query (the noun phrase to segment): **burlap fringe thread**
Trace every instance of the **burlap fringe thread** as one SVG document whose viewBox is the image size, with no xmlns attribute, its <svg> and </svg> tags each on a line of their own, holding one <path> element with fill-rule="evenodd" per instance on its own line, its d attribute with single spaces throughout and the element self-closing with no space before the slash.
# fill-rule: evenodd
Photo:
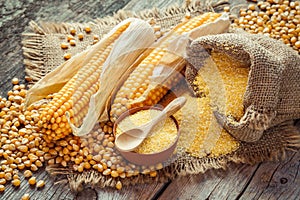
<svg viewBox="0 0 300 200">
<path fill-rule="evenodd" d="M 263 161 L 280 160 L 285 158 L 287 150 L 297 151 L 295 150 L 300 147 L 300 136 L 299 132 L 292 122 L 289 122 L 268 130 L 260 141 L 253 143 L 242 143 L 238 150 L 228 155 L 221 156 L 217 158 L 208 157 L 200 158 L 193 157 L 184 152 L 178 151 L 177 159 L 169 165 L 158 171 L 158 175 L 154 178 L 143 174 L 124 179 L 105 176 L 94 170 L 86 171 L 82 173 L 77 173 L 72 170 L 72 166 L 63 169 L 60 165 L 48 166 L 47 171 L 52 175 L 59 176 L 61 180 L 57 183 L 69 183 L 71 189 L 75 191 L 81 191 L 85 184 L 95 187 L 114 187 L 119 179 L 125 185 L 133 185 L 138 183 L 165 182 L 173 179 L 179 176 L 193 174 L 203 173 L 210 169 L 225 169 L 229 162 L 253 164 Z M 121 10 L 114 15 L 99 19 L 97 19 L 93 22 L 88 23 L 92 28 L 97 30 L 101 36 L 106 33 L 114 26 L 124 19 L 131 17 L 135 17 L 147 20 L 151 19 L 155 19 L 157 24 L 159 24 L 163 30 L 168 28 L 180 22 L 180 21 L 188 11 L 193 16 L 208 11 L 222 10 L 222 6 L 229 4 L 227 0 L 213 4 L 209 1 L 203 1 L 198 0 L 194 1 L 187 1 L 181 6 L 175 5 L 163 10 L 156 9 L 146 10 L 138 13 Z M 44 61 L 43 48 L 43 42 L 48 34 L 60 34 L 65 35 L 69 33 L 70 27 L 74 28 L 79 31 L 83 31 L 86 24 L 74 23 L 64 23 L 60 24 L 52 23 L 41 23 L 40 27 L 37 23 L 31 21 L 30 26 L 34 33 L 24 33 L 23 45 L 24 59 L 27 75 L 33 78 L 33 82 L 36 82 L 55 67 L 46 68 Z"/>
</svg>

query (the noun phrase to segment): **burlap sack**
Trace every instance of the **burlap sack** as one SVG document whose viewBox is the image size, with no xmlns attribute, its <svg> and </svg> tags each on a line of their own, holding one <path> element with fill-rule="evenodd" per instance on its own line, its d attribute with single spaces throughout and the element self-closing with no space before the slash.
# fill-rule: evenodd
<svg viewBox="0 0 300 200">
<path fill-rule="evenodd" d="M 199 39 L 192 41 L 189 47 L 189 51 L 188 59 L 191 64 L 187 69 L 186 76 L 192 85 L 197 69 L 201 68 L 201 63 L 203 59 L 208 56 L 207 51 L 213 50 L 227 54 L 239 60 L 244 61 L 250 64 L 250 69 L 248 81 L 243 103 L 245 111 L 244 116 L 240 119 L 233 119 L 226 116 L 216 110 L 214 113 L 219 123 L 233 136 L 239 140 L 247 142 L 253 142 L 259 140 L 262 136 L 269 128 L 277 126 L 284 122 L 295 119 L 300 118 L 300 59 L 298 53 L 281 42 L 259 34 L 249 34 L 239 31 L 234 31 L 237 33 L 230 33 L 200 37 Z"/>
</svg>

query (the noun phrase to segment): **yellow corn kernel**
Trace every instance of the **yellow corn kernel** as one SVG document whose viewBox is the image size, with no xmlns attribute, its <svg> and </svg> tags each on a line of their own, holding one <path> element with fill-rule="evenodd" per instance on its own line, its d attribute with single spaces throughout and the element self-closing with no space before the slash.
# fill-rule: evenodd
<svg viewBox="0 0 300 200">
<path fill-rule="evenodd" d="M 45 183 L 43 180 L 41 180 L 37 182 L 36 185 L 37 188 L 41 188 L 44 187 Z"/>
<path fill-rule="evenodd" d="M 17 78 L 13 78 L 12 80 L 12 84 L 15 85 L 19 84 L 19 79 Z"/>
<path fill-rule="evenodd" d="M 36 177 L 31 177 L 28 181 L 29 184 L 31 185 L 35 185 L 36 183 Z"/>
<path fill-rule="evenodd" d="M 40 119 L 39 124 L 42 128 L 42 133 L 47 135 L 47 139 L 52 140 L 56 140 L 60 139 L 64 137 L 72 132 L 66 117 L 66 112 L 69 112 L 71 122 L 75 124 L 75 126 L 80 126 L 84 117 L 87 113 L 88 109 L 89 100 L 92 95 L 97 92 L 100 86 L 99 78 L 102 71 L 102 67 L 112 48 L 116 39 L 126 30 L 130 23 L 127 23 L 117 29 L 115 33 L 112 34 L 111 38 L 106 40 L 102 49 L 95 53 L 88 63 L 84 66 L 76 73 L 72 79 L 70 79 L 58 93 L 54 94 L 53 99 L 46 106 L 40 115 Z"/>
<path fill-rule="evenodd" d="M 68 35 L 67 38 L 68 43 L 70 40 L 74 40 L 74 36 L 72 35 Z"/>
<path fill-rule="evenodd" d="M 61 48 L 63 49 L 67 49 L 68 47 L 68 43 L 61 43 Z"/>
<path fill-rule="evenodd" d="M 178 80 L 178 78 L 174 77 L 168 79 L 164 86 L 156 84 L 151 85 L 151 78 L 155 72 L 155 68 L 159 65 L 173 67 L 176 65 L 184 66 L 185 62 L 180 56 L 176 56 L 168 52 L 167 53 L 167 49 L 173 39 L 177 36 L 186 33 L 199 26 L 203 24 L 211 22 L 218 18 L 221 14 L 213 13 L 206 13 L 196 17 L 180 24 L 174 28 L 171 32 L 169 36 L 161 40 L 158 46 L 154 49 L 142 60 L 138 63 L 136 67 L 121 87 L 115 96 L 111 109 L 110 116 L 112 121 L 116 120 L 120 114 L 131 108 L 137 107 L 150 106 L 156 104 Z M 171 61 L 165 58 L 168 57 L 172 57 Z"/>
<path fill-rule="evenodd" d="M 72 28 L 70 30 L 70 34 L 73 35 L 77 34 L 76 33 L 76 29 Z"/>
<path fill-rule="evenodd" d="M 111 176 L 115 178 L 119 176 L 119 173 L 117 171 L 113 170 L 111 172 Z"/>
<path fill-rule="evenodd" d="M 19 187 L 21 183 L 20 179 L 14 179 L 13 181 L 12 179 L 12 183 L 15 187 Z"/>
<path fill-rule="evenodd" d="M 87 25 L 84 29 L 86 33 L 90 33 L 91 32 L 91 28 L 88 26 Z"/>
<path fill-rule="evenodd" d="M 116 184 L 116 189 L 121 190 L 122 188 L 122 184 L 119 180 Z"/>
<path fill-rule="evenodd" d="M 28 178 L 32 176 L 32 172 L 29 170 L 25 170 L 24 173 L 24 177 L 27 178 Z"/>
<path fill-rule="evenodd" d="M 64 55 L 64 59 L 67 60 L 71 58 L 71 54 L 69 53 L 65 53 Z"/>
<path fill-rule="evenodd" d="M 74 40 L 70 40 L 69 42 L 71 46 L 75 46 L 76 45 L 76 41 Z"/>
<path fill-rule="evenodd" d="M 4 185 L 0 185 L 0 192 L 4 192 L 5 190 L 5 186 Z"/>
<path fill-rule="evenodd" d="M 5 185 L 7 181 L 5 180 L 7 179 L 1 178 L 0 181 L 0 185 Z"/>
<path fill-rule="evenodd" d="M 83 40 L 84 36 L 84 34 L 83 33 L 79 33 L 78 35 L 78 39 L 81 40 Z"/>
<path fill-rule="evenodd" d="M 23 195 L 21 199 L 22 200 L 30 200 L 30 195 L 27 193 Z"/>
</svg>

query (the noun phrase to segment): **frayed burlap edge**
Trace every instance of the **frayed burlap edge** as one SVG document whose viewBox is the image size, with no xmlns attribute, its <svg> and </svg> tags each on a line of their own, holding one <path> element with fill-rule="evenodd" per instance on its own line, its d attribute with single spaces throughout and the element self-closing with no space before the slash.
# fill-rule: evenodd
<svg viewBox="0 0 300 200">
<path fill-rule="evenodd" d="M 74 191 L 80 191 L 87 185 L 94 188 L 114 187 L 118 181 L 122 181 L 123 186 L 128 186 L 138 184 L 144 184 L 156 182 L 167 182 L 181 176 L 204 173 L 211 169 L 221 169 L 225 170 L 230 162 L 236 163 L 249 164 L 253 165 L 254 164 L 265 161 L 280 161 L 286 159 L 286 151 L 297 151 L 300 147 L 300 132 L 294 124 L 293 120 L 267 130 L 264 134 L 263 138 L 257 142 L 253 143 L 241 143 L 241 145 L 234 153 L 218 157 L 207 157 L 199 158 L 193 157 L 186 153 L 178 153 L 177 158 L 174 162 L 160 170 L 159 169 L 156 177 L 150 177 L 149 175 L 139 174 L 128 178 L 113 178 L 110 176 L 106 176 L 101 173 L 94 170 L 87 171 L 80 173 L 73 172 L 71 166 L 69 169 L 63 168 L 59 165 L 55 166 L 49 166 L 45 169 L 52 175 L 60 175 L 61 181 L 69 184 L 71 189 Z"/>
</svg>

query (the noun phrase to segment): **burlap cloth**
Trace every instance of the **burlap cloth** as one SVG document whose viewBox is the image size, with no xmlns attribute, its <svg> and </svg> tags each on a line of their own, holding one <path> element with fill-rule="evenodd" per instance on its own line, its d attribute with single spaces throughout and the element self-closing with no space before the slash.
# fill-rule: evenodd
<svg viewBox="0 0 300 200">
<path fill-rule="evenodd" d="M 224 128 L 235 137 L 240 140 L 240 145 L 238 149 L 232 153 L 215 158 L 209 157 L 198 158 L 187 155 L 181 156 L 175 163 L 171 164 L 159 171 L 157 178 L 151 178 L 142 175 L 134 177 L 128 178 L 127 184 L 142 183 L 152 181 L 162 181 L 171 179 L 183 174 L 192 174 L 203 173 L 209 169 L 214 168 L 225 168 L 229 162 L 244 163 L 252 164 L 263 161 L 276 160 L 284 158 L 287 150 L 294 150 L 300 147 L 300 135 L 295 126 L 293 119 L 299 118 L 299 83 L 293 83 L 294 85 L 285 84 L 293 73 L 299 73 L 299 65 L 294 68 L 295 71 L 288 72 L 284 65 L 277 68 L 278 63 L 292 62 L 287 60 L 294 56 L 285 50 L 282 44 L 277 52 L 269 52 L 269 48 L 274 44 L 269 44 L 269 40 L 265 40 L 255 36 L 248 38 L 266 48 L 264 50 L 238 41 L 241 37 L 232 35 L 230 38 L 230 45 L 234 46 L 236 51 L 226 50 L 219 43 L 225 43 L 228 38 L 220 36 L 220 38 L 212 40 L 208 37 L 198 41 L 206 49 L 215 48 L 231 55 L 236 56 L 241 59 L 246 59 L 254 61 L 250 78 L 256 79 L 255 73 L 261 74 L 261 77 L 275 71 L 280 73 L 275 75 L 271 75 L 267 86 L 268 95 L 264 102 L 261 102 L 260 98 L 262 94 L 251 85 L 255 80 L 251 81 L 246 93 L 244 105 L 247 110 L 243 119 L 239 122 L 232 124 L 220 113 L 216 113 L 219 122 L 224 124 Z M 64 53 L 70 53 L 73 55 L 82 51 L 93 44 L 95 34 L 101 38 L 106 33 L 115 25 L 121 21 L 129 17 L 138 17 L 146 20 L 155 19 L 156 23 L 160 25 L 162 30 L 166 30 L 172 26 L 178 24 L 188 11 L 193 17 L 205 11 L 218 10 L 222 10 L 223 2 L 214 5 L 202 4 L 201 1 L 194 1 L 181 6 L 175 6 L 162 10 L 155 9 L 143 11 L 139 13 L 135 13 L 127 11 L 119 11 L 117 14 L 90 22 L 86 24 L 74 23 L 64 23 L 58 24 L 45 22 L 38 25 L 34 22 L 30 23 L 32 32 L 24 33 L 23 42 L 24 62 L 27 75 L 33 78 L 33 83 L 37 81 L 53 69 L 65 61 L 63 57 Z M 67 175 L 68 180 L 72 189 L 77 190 L 80 188 L 82 183 L 98 184 L 102 187 L 111 186 L 114 180 L 103 176 L 95 171 L 90 171 L 79 174 L 62 169 L 62 173 Z M 83 32 L 86 25 L 91 27 L 93 34 L 86 34 L 84 38 L 81 42 L 77 42 L 75 47 L 63 50 L 60 45 L 66 38 L 71 28 L 75 28 L 77 32 Z M 256 71 L 255 65 L 260 65 L 267 57 L 271 63 L 275 60 L 270 69 L 266 69 L 262 75 L 261 71 Z M 193 80 L 195 73 L 195 68 L 187 68 L 187 79 Z M 50 168 L 50 172 L 54 174 L 60 174 L 59 169 Z M 270 119 L 266 122 L 258 122 L 254 120 L 257 119 Z M 188 61 L 191 63 L 198 62 L 196 58 Z M 275 56 L 277 59 L 270 59 L 270 56 Z M 292 102 L 288 101 L 292 98 L 294 99 L 298 98 Z M 257 58 L 257 54 L 265 56 Z M 260 117 L 260 115 L 267 115 L 267 117 Z M 193 53 L 196 57 L 199 52 Z M 274 113 L 278 113 L 276 119 Z"/>
</svg>

